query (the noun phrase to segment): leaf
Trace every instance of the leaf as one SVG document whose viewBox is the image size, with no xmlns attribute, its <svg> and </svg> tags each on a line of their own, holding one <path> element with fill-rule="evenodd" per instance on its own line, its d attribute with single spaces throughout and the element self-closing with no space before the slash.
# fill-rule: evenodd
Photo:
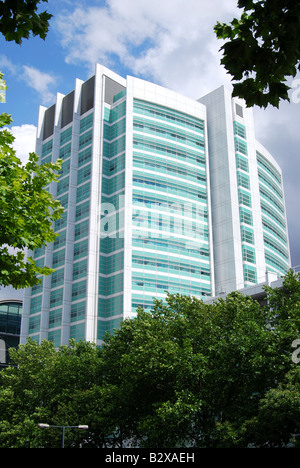
<svg viewBox="0 0 300 468">
<path fill-rule="evenodd" d="M 221 48 L 223 55 L 221 61 L 234 82 L 234 95 L 244 99 L 249 107 L 256 105 L 266 108 L 269 104 L 278 108 L 280 101 L 285 100 L 289 101 L 288 90 L 285 84 L 289 77 L 295 77 L 299 68 L 300 58 L 300 40 L 299 35 L 300 13 L 300 6 L 298 2 L 268 0 L 255 2 L 248 0 L 241 1 L 237 3 L 243 11 L 239 20 L 234 18 L 230 24 L 218 23 L 215 27 L 215 33 L 219 39 L 228 40 Z M 251 76 L 252 82 L 246 81 Z"/>
</svg>

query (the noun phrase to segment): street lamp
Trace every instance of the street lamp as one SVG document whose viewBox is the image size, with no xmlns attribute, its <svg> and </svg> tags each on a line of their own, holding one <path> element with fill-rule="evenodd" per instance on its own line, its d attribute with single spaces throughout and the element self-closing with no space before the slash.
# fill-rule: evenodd
<svg viewBox="0 0 300 468">
<path fill-rule="evenodd" d="M 88 430 L 88 425 L 69 426 L 61 426 L 51 425 L 44 423 L 40 423 L 39 422 L 38 427 L 42 429 L 51 428 L 61 428 L 62 430 L 62 448 L 64 448 L 65 433 L 65 429 L 68 428 L 84 430 Z"/>
</svg>

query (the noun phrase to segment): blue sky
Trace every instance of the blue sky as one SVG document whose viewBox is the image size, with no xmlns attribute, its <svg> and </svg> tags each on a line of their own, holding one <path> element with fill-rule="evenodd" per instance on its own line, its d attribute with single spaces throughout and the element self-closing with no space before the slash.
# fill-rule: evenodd
<svg viewBox="0 0 300 468">
<path fill-rule="evenodd" d="M 0 36 L 0 69 L 5 75 L 7 87 L 6 103 L 0 103 L 0 111 L 12 114 L 13 119 L 12 130 L 16 138 L 15 147 L 20 158 L 24 161 L 29 151 L 33 151 L 39 104 L 49 106 L 54 103 L 56 92 L 67 94 L 73 89 L 76 77 L 84 80 L 93 75 L 96 61 L 124 76 L 129 74 L 160 84 L 192 98 L 197 99 L 223 84 L 231 89 L 230 78 L 220 64 L 221 55 L 218 51 L 221 46 L 213 31 L 213 27 L 217 21 L 229 21 L 238 14 L 235 0 L 152 0 L 49 0 L 40 7 L 53 14 L 48 35 L 45 41 L 33 37 L 23 41 L 22 46 L 7 42 Z M 295 88 L 290 92 L 291 103 L 282 103 L 279 110 L 272 108 L 265 110 L 254 108 L 256 137 L 271 153 L 282 167 L 284 180 L 292 258 L 293 266 L 300 265 L 300 218 L 299 214 L 300 186 L 299 182 L 300 170 L 300 76 L 290 83 Z"/>
</svg>

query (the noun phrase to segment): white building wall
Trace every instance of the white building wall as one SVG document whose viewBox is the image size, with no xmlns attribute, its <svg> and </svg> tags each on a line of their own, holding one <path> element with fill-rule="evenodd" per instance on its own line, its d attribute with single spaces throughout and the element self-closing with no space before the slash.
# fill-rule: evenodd
<svg viewBox="0 0 300 468">
<path fill-rule="evenodd" d="M 237 284 L 243 284 L 243 275 L 240 228 L 239 209 L 237 186 L 233 124 L 231 93 L 223 87 L 198 100 L 207 106 L 207 118 L 209 150 L 210 176 L 212 216 L 214 255 L 214 262 L 216 289 L 216 295 L 222 291 L 227 292 L 237 289 Z"/>
</svg>

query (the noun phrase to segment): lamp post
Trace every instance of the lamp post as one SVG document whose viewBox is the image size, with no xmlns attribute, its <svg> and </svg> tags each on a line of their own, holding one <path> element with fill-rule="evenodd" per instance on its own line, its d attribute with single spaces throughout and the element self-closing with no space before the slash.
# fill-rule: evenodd
<svg viewBox="0 0 300 468">
<path fill-rule="evenodd" d="M 39 423 L 38 426 L 38 427 L 42 429 L 51 428 L 58 428 L 62 429 L 62 448 L 64 448 L 65 433 L 65 429 L 68 428 L 84 430 L 85 430 L 89 429 L 87 425 L 69 426 L 61 426 L 51 425 L 43 423 Z"/>
</svg>

